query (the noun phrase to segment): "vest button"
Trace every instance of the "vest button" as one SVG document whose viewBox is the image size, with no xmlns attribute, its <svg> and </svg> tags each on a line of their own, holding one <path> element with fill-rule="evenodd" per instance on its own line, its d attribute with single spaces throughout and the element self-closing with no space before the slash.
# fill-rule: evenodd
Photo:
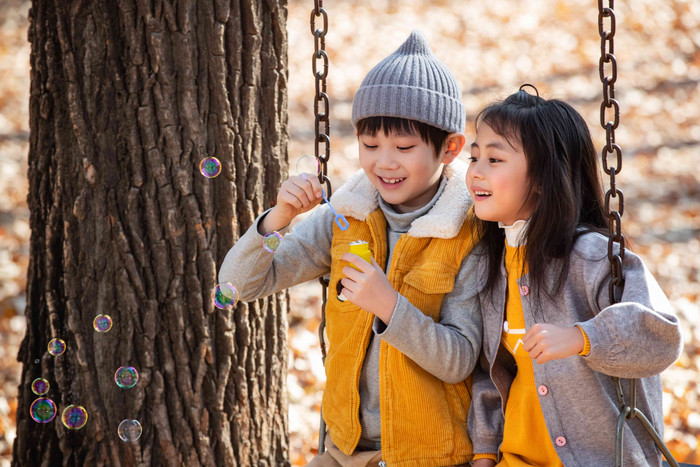
<svg viewBox="0 0 700 467">
<path fill-rule="evenodd" d="M 560 447 L 562 447 L 566 445 L 566 438 L 562 436 L 558 436 L 555 440 L 556 445 Z"/>
<path fill-rule="evenodd" d="M 521 295 L 526 296 L 529 294 L 529 287 L 526 285 L 522 285 L 520 288 Z"/>
<path fill-rule="evenodd" d="M 540 385 L 537 390 L 538 390 L 539 395 L 544 396 L 548 394 L 548 390 L 547 386 L 543 385 Z"/>
</svg>

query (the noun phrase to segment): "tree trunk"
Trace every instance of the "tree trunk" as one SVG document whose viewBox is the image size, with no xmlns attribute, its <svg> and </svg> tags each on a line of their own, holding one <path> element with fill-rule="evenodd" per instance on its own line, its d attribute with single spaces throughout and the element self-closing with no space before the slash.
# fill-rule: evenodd
<svg viewBox="0 0 700 467">
<path fill-rule="evenodd" d="M 18 357 L 23 364 L 13 465 L 209 465 L 288 465 L 286 381 L 286 293 L 224 311 L 212 306 L 211 295 L 224 254 L 264 208 L 269 207 L 287 170 L 287 68 L 286 1 L 224 0 L 120 0 L 100 2 L 73 0 L 34 0 L 30 15 L 31 64 L 29 194 L 31 235 L 27 293 L 27 332 Z M 56 419 L 42 425 L 31 418 L 32 381 L 41 376 L 52 384 L 48 395 L 57 405 Z M 61 413 L 70 403 L 85 407 L 90 417 L 83 429 L 69 430 L 61 422 Z M 123 419 L 138 419 L 144 431 L 136 442 L 122 442 L 116 430 Z M 140 377 L 135 387 L 123 390 L 114 383 L 115 370 L 123 365 L 135 367 Z M 218 178 L 206 178 L 198 172 L 201 159 L 215 155 L 224 167 Z M 93 317 L 107 313 L 115 324 L 107 334 L 93 331 Z M 46 352 L 50 338 L 63 338 L 67 349 L 60 357 Z"/>
</svg>

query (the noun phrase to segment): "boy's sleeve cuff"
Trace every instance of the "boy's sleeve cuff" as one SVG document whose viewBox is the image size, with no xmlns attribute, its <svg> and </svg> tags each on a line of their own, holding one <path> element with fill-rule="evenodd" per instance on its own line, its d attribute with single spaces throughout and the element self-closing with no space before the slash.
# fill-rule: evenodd
<svg viewBox="0 0 700 467">
<path fill-rule="evenodd" d="M 589 337 L 587 335 L 581 326 L 576 325 L 576 326 L 580 331 L 584 340 L 584 346 L 582 350 L 580 351 L 578 355 L 583 356 L 588 356 L 590 352 L 591 345 Z"/>
<path fill-rule="evenodd" d="M 479 454 L 474 454 L 473 460 L 484 459 L 489 459 L 493 460 L 497 462 L 498 460 L 497 455 L 492 453 L 477 453 Z"/>
</svg>

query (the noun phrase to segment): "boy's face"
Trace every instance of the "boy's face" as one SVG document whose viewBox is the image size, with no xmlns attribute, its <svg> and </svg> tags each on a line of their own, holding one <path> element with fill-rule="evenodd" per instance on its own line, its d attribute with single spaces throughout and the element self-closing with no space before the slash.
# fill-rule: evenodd
<svg viewBox="0 0 700 467">
<path fill-rule="evenodd" d="M 449 163 L 454 158 L 449 156 L 437 157 L 432 146 L 422 140 L 419 134 L 398 134 L 394 132 L 385 135 L 382 129 L 374 135 L 364 134 L 358 135 L 360 165 L 385 202 L 391 205 L 399 212 L 411 212 L 424 206 L 430 201 L 437 191 L 442 170 L 443 163 Z"/>
</svg>

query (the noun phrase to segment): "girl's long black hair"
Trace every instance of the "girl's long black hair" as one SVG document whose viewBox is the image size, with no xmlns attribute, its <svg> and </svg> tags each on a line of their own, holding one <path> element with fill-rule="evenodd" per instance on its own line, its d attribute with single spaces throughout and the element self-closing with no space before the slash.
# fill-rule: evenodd
<svg viewBox="0 0 700 467">
<path fill-rule="evenodd" d="M 565 102 L 554 99 L 547 100 L 524 91 L 524 84 L 518 92 L 485 108 L 476 118 L 476 129 L 485 124 L 514 145 L 519 142 L 527 161 L 528 175 L 531 184 L 529 196 L 534 197 L 535 206 L 525 233 L 524 263 L 528 267 L 531 286 L 551 296 L 559 290 L 567 276 L 570 254 L 578 236 L 585 231 L 607 232 L 607 216 L 604 210 L 603 195 L 595 150 L 587 124 L 580 114 Z M 496 222 L 480 221 L 480 232 L 487 247 L 489 262 L 486 290 L 492 290 L 500 271 L 504 246 L 504 232 Z M 553 283 L 545 283 L 546 271 L 556 268 Z"/>
</svg>

